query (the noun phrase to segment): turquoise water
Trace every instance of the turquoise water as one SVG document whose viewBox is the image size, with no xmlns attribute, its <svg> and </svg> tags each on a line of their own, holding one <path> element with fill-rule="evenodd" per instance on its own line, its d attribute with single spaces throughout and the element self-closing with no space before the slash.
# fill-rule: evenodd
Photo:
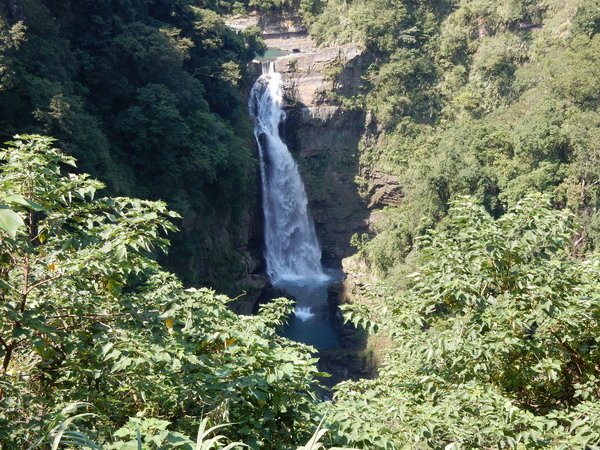
<svg viewBox="0 0 600 450">
<path fill-rule="evenodd" d="M 268 48 L 263 56 L 262 56 L 255 58 L 259 61 L 264 61 L 271 60 L 284 56 L 291 54 L 292 52 L 277 48 Z"/>
<path fill-rule="evenodd" d="M 328 288 L 332 283 L 340 281 L 343 274 L 339 272 L 329 272 L 331 279 L 327 282 L 312 282 L 307 280 L 295 282 L 279 282 L 276 287 L 284 291 L 296 300 L 296 313 L 289 318 L 288 323 L 281 333 L 284 337 L 311 345 L 320 350 L 336 348 L 341 347 L 341 341 L 336 329 L 332 310 L 328 302 Z"/>
</svg>

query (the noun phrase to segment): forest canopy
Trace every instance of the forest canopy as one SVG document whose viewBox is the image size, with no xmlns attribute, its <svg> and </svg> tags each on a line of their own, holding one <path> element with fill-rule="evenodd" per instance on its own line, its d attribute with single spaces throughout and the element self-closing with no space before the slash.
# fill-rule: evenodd
<svg viewBox="0 0 600 450">
<path fill-rule="evenodd" d="M 242 93 L 246 63 L 264 49 L 256 29 L 239 33 L 229 28 L 211 3 L 170 1 L 131 2 L 55 1 L 43 2 L 24 0 L 16 2 L 0 2 L 0 137 L 4 141 L 16 133 L 33 132 L 48 134 L 60 139 L 64 150 L 78 159 L 81 170 L 100 177 L 112 193 L 166 201 L 183 217 L 181 234 L 174 236 L 177 258 L 165 261 L 189 283 L 219 285 L 223 288 L 241 274 L 239 246 L 243 218 L 254 211 L 256 198 L 253 194 L 256 178 L 253 139 Z"/>
<path fill-rule="evenodd" d="M 556 207 L 572 207 L 583 226 L 577 240 L 577 250 L 583 253 L 599 248 L 599 228 L 598 115 L 600 95 L 600 37 L 597 33 L 599 2 L 576 1 L 503 1 L 420 2 L 416 8 L 411 3 L 380 0 L 348 2 L 331 0 L 311 28 L 316 37 L 323 44 L 356 42 L 362 45 L 371 63 L 363 77 L 363 89 L 351 98 L 340 98 L 344 103 L 371 111 L 377 120 L 376 136 L 365 136 L 361 151 L 361 161 L 367 173 L 378 170 L 398 176 L 402 197 L 401 207 L 387 209 L 381 232 L 363 248 L 363 254 L 375 271 L 385 276 L 401 269 L 414 239 L 435 225 L 447 214 L 449 201 L 457 195 L 475 195 L 496 218 L 530 192 L 548 193 Z"/>
<path fill-rule="evenodd" d="M 318 450 L 330 446 L 370 449 L 583 449 L 600 447 L 600 0 L 242 0 L 234 2 L 220 0 L 0 1 L 0 138 L 8 141 L 0 152 L 0 448 L 72 447 L 118 449 L 230 448 Z M 243 248 L 259 200 L 254 142 L 243 96 L 249 85 L 246 63 L 265 50 L 258 28 L 236 31 L 225 26 L 224 13 L 299 13 L 319 46 L 355 43 L 362 51 L 361 85 L 354 90 L 324 92 L 329 103 L 363 111 L 370 119 L 358 151 L 362 173 L 355 181 L 365 199 L 369 196 L 369 176 L 378 171 L 397 178 L 401 201 L 375 212 L 369 233 L 352 238 L 357 251 L 352 261 L 370 278 L 362 287 L 363 302 L 342 307 L 347 320 L 385 342 L 377 378 L 342 382 L 324 402 L 313 348 L 281 338 L 276 331 L 293 311 L 293 302 L 282 298 L 262 306 L 256 316 L 238 316 L 228 308 L 232 300 L 200 285 L 227 288 L 244 273 Z"/>
<path fill-rule="evenodd" d="M 53 139 L 32 135 L 16 136 L 0 153 L 0 212 L 11 211 L 17 218 L 11 228 L 0 213 L 0 445 L 6 449 L 45 447 L 69 428 L 63 443 L 90 448 L 136 448 L 136 433 L 143 433 L 144 448 L 193 448 L 198 427 L 205 420 L 213 424 L 236 422 L 226 433 L 228 438 L 244 441 L 253 448 L 279 448 L 307 441 L 316 427 L 318 406 L 312 394 L 318 372 L 308 347 L 277 336 L 275 329 L 292 311 L 292 301 L 282 298 L 264 306 L 257 316 L 237 316 L 226 307 L 229 299 L 206 289 L 185 289 L 175 276 L 161 269 L 151 254 L 168 249 L 166 233 L 175 231 L 170 219 L 179 217 L 163 203 L 122 197 L 105 197 L 99 194 L 104 185 L 85 174 L 74 174 L 75 160 L 54 147 Z"/>
</svg>

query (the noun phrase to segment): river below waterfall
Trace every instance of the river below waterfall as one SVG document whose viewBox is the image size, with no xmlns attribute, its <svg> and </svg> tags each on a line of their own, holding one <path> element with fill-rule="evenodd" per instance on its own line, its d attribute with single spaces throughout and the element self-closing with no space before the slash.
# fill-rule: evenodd
<svg viewBox="0 0 600 450">
<path fill-rule="evenodd" d="M 319 350 L 331 349 L 341 347 L 341 341 L 335 325 L 335 319 L 332 306 L 329 302 L 329 287 L 332 283 L 341 281 L 343 277 L 342 271 L 325 270 L 329 278 L 323 282 L 280 282 L 275 286 L 288 294 L 296 300 L 295 312 L 284 329 L 282 335 L 293 340 L 306 343 L 313 346 Z"/>
<path fill-rule="evenodd" d="M 264 62 L 263 73 L 253 86 L 249 100 L 249 110 L 255 122 L 255 134 L 259 149 L 259 156 L 264 224 L 264 253 L 267 275 L 273 286 L 283 291 L 296 301 L 295 311 L 282 333 L 285 337 L 312 345 L 321 350 L 341 347 L 341 342 L 335 326 L 332 308 L 328 301 L 328 288 L 333 283 L 341 281 L 343 274 L 339 271 L 324 270 L 321 263 L 321 251 L 308 205 L 307 195 L 296 163 L 280 133 L 280 129 L 285 119 L 283 107 L 283 87 L 281 75 L 275 71 L 273 62 Z"/>
</svg>

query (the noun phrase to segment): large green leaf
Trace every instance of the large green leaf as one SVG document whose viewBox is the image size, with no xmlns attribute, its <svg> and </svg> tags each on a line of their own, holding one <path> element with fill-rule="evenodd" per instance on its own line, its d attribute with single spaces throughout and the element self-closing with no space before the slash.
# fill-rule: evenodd
<svg viewBox="0 0 600 450">
<path fill-rule="evenodd" d="M 26 226 L 22 219 L 17 213 L 3 205 L 0 205 L 0 228 L 14 238 L 19 228 Z"/>
<path fill-rule="evenodd" d="M 43 207 L 37 203 L 31 200 L 27 199 L 20 195 L 12 194 L 14 195 L 9 195 L 1 198 L 2 201 L 8 204 L 17 204 L 34 210 L 35 211 L 42 211 Z"/>
</svg>

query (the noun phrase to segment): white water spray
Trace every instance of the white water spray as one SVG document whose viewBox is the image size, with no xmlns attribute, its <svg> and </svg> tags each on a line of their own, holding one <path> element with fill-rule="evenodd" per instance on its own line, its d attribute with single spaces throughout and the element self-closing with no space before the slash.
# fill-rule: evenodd
<svg viewBox="0 0 600 450">
<path fill-rule="evenodd" d="M 311 308 L 309 307 L 296 307 L 294 313 L 297 318 L 304 322 L 314 317 L 314 313 L 311 312 Z"/>
<path fill-rule="evenodd" d="M 263 75 L 257 80 L 252 89 L 249 100 L 249 110 L 255 121 L 254 132 L 258 143 L 264 217 L 265 256 L 267 268 L 267 274 L 274 285 L 283 282 L 323 282 L 328 279 L 321 266 L 321 251 L 312 219 L 309 215 L 307 207 L 307 196 L 298 169 L 297 165 L 280 135 L 280 126 L 286 117 L 281 105 L 283 93 L 281 75 L 274 70 L 274 63 L 263 64 Z M 304 317 L 308 318 L 312 317 L 312 312 L 303 310 Z"/>
</svg>

